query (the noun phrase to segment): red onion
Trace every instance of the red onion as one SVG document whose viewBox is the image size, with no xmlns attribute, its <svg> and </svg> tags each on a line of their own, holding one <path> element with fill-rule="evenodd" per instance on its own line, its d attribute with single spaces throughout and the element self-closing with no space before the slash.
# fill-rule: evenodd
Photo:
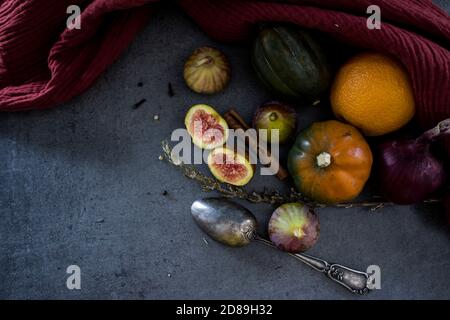
<svg viewBox="0 0 450 320">
<path fill-rule="evenodd" d="M 444 162 L 433 155 L 430 150 L 430 143 L 439 137 L 450 133 L 450 118 L 441 122 L 434 128 L 426 132 L 416 139 L 410 140 L 399 140 L 383 143 L 380 147 L 379 168 L 381 189 L 389 200 L 399 204 L 411 204 L 420 202 L 437 190 L 445 183 L 446 175 L 444 168 Z"/>
</svg>

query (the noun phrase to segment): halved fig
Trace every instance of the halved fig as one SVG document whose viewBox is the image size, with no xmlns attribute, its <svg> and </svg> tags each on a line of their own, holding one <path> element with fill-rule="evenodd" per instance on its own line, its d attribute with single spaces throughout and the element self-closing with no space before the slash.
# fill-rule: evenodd
<svg viewBox="0 0 450 320">
<path fill-rule="evenodd" d="M 213 149 L 223 145 L 226 141 L 228 137 L 228 123 L 221 117 L 219 113 L 210 106 L 205 104 L 198 104 L 191 107 L 187 113 L 185 119 L 185 124 L 188 131 L 192 138 L 194 144 L 203 149 Z"/>
<path fill-rule="evenodd" d="M 245 156 L 225 147 L 220 147 L 211 151 L 208 157 L 208 166 L 211 172 L 219 181 L 238 186 L 246 185 L 251 179 L 254 173 L 254 169 Z"/>
<path fill-rule="evenodd" d="M 274 245 L 280 249 L 292 253 L 297 253 L 305 251 L 311 248 L 315 244 L 319 237 L 320 229 L 318 217 L 310 207 L 300 203 L 286 203 L 277 208 L 273 213 L 270 219 L 268 229 L 269 236 Z"/>
</svg>

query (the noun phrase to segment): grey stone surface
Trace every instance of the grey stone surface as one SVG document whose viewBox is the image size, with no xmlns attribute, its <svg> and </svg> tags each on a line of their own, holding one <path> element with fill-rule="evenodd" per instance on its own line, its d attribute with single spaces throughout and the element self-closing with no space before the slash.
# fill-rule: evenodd
<svg viewBox="0 0 450 320">
<path fill-rule="evenodd" d="M 166 9 L 157 14 L 128 50 L 85 94 L 52 110 L 0 115 L 0 298 L 122 299 L 126 298 L 167 299 L 221 298 L 232 299 L 348 299 L 450 298 L 450 234 L 439 207 L 387 207 L 375 213 L 357 209 L 323 209 L 319 212 L 322 231 L 320 241 L 309 253 L 363 270 L 370 264 L 380 265 L 382 275 L 382 288 L 363 298 L 356 297 L 316 272 L 284 254 L 256 244 L 240 249 L 227 248 L 205 238 L 191 218 L 189 208 L 194 199 L 205 196 L 198 186 L 184 178 L 177 170 L 158 160 L 161 140 L 169 137 L 173 129 L 183 127 L 183 119 L 188 106 L 197 103 L 209 103 L 222 112 L 233 105 L 249 120 L 255 107 L 270 97 L 256 82 L 248 64 L 248 47 L 218 44 L 209 39 L 182 13 Z M 221 49 L 229 56 L 233 69 L 232 83 L 224 93 L 210 97 L 194 94 L 185 87 L 181 74 L 184 59 L 194 48 L 210 44 Z M 82 272 L 82 289 L 70 291 L 66 287 L 66 267 L 72 264 L 80 265 Z M 272 177 L 255 176 L 249 189 L 289 188 Z M 299 127 L 304 129 L 312 120 L 328 118 L 328 113 L 312 108 L 300 111 Z M 245 204 L 259 219 L 262 233 L 272 210 L 270 206 Z M 167 83 L 171 81 L 176 95 L 172 98 L 167 95 Z M 132 105 L 144 97 L 148 101 L 135 111 Z M 152 120 L 155 113 L 161 117 L 159 121 Z M 136 86 L 140 80 L 144 87 Z"/>
</svg>

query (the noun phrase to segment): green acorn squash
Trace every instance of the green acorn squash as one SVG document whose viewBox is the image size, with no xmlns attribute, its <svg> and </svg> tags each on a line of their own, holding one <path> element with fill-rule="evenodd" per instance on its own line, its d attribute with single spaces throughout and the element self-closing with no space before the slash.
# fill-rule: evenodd
<svg viewBox="0 0 450 320">
<path fill-rule="evenodd" d="M 272 27 L 265 27 L 261 29 L 254 43 L 252 55 L 252 64 L 257 75 L 260 79 L 271 91 L 285 98 L 289 98 L 306 102 L 316 102 L 329 87 L 331 79 L 331 70 L 324 49 L 317 39 L 309 32 L 294 26 L 276 26 Z"/>
</svg>

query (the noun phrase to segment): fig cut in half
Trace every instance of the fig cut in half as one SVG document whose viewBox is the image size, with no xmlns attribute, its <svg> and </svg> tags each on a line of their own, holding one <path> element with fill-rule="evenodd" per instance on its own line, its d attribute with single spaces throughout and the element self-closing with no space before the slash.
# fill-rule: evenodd
<svg viewBox="0 0 450 320">
<path fill-rule="evenodd" d="M 254 169 L 246 157 L 230 149 L 222 147 L 220 147 L 211 151 L 208 157 L 208 166 L 211 172 L 215 177 L 217 179 L 222 182 L 237 186 L 244 186 L 250 181 L 254 173 Z"/>
<path fill-rule="evenodd" d="M 215 109 L 210 106 L 205 104 L 198 104 L 191 107 L 187 113 L 185 119 L 185 124 L 188 131 L 192 138 L 194 144 L 200 148 L 205 149 L 213 149 L 223 145 L 226 141 L 228 137 L 228 124 Z"/>
<path fill-rule="evenodd" d="M 297 253 L 305 251 L 314 246 L 319 237 L 320 229 L 318 217 L 311 208 L 301 203 L 286 203 L 277 208 L 273 213 L 270 219 L 268 229 L 269 236 L 274 245 L 280 249 L 292 253 Z"/>
</svg>

